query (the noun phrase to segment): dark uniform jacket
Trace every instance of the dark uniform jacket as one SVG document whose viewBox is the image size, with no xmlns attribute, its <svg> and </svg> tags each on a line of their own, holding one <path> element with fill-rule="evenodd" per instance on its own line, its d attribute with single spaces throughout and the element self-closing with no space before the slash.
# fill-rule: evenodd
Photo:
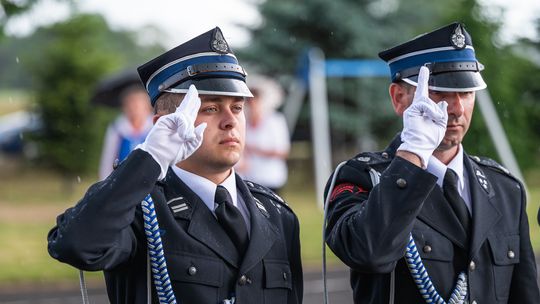
<svg viewBox="0 0 540 304">
<path fill-rule="evenodd" d="M 472 234 L 467 236 L 449 204 L 446 200 L 435 176 L 405 160 L 394 155 L 400 143 L 399 135 L 385 151 L 378 153 L 363 153 L 350 160 L 339 170 L 334 188 L 329 191 L 331 195 L 327 215 L 326 242 L 335 254 L 351 268 L 351 281 L 355 303 L 389 303 L 392 295 L 395 303 L 424 303 L 403 258 L 411 231 L 423 262 L 439 294 L 447 301 L 455 285 L 458 273 L 464 270 L 468 276 L 470 303 L 481 304 L 510 303 L 540 303 L 535 260 L 530 241 L 523 186 L 503 168 L 492 160 L 464 155 L 464 174 L 468 174 L 472 205 Z M 381 182 L 373 187 L 372 178 L 378 172 Z"/>
<path fill-rule="evenodd" d="M 217 304 L 235 295 L 237 304 L 252 303 L 301 303 L 303 292 L 298 220 L 291 210 L 274 194 L 262 186 L 236 179 L 237 187 L 246 204 L 251 216 L 251 228 L 249 245 L 243 259 L 239 257 L 234 245 L 206 205 L 170 169 L 164 181 L 155 183 L 161 169 L 148 153 L 136 149 L 107 179 L 91 186 L 82 200 L 57 218 L 57 225 L 48 234 L 48 249 L 51 256 L 80 269 L 92 271 L 103 270 L 111 303 L 147 303 L 147 248 L 140 204 L 149 192 L 154 201 L 162 238 L 167 266 L 177 301 L 183 304 Z M 153 304 L 158 302 L 152 282 Z"/>
</svg>

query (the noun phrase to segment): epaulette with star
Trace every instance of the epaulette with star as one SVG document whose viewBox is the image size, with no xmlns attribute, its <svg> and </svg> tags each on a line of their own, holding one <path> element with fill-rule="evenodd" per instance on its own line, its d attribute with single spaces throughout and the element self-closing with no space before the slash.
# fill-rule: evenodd
<svg viewBox="0 0 540 304">
<path fill-rule="evenodd" d="M 255 194 L 259 194 L 269 199 L 270 202 L 277 210 L 280 214 L 282 208 L 286 208 L 289 211 L 294 213 L 292 209 L 288 206 L 284 199 L 266 187 L 258 184 L 251 181 L 246 181 L 246 184 L 251 192 Z M 265 208 L 259 200 L 258 202 L 256 197 L 256 206 L 260 209 L 262 213 L 266 215 L 268 213 Z"/>
</svg>

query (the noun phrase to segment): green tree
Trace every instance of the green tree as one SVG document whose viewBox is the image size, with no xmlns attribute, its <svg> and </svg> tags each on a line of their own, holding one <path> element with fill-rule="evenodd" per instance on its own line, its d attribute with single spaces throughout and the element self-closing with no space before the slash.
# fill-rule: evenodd
<svg viewBox="0 0 540 304">
<path fill-rule="evenodd" d="M 37 103 L 44 127 L 41 133 L 36 137 L 43 163 L 52 167 L 69 176 L 81 175 L 95 169 L 95 156 L 99 147 L 98 143 L 103 131 L 97 127 L 99 118 L 96 114 L 95 107 L 89 104 L 90 95 L 94 86 L 99 79 L 108 72 L 119 68 L 121 61 L 119 53 L 111 52 L 108 36 L 110 29 L 102 17 L 97 15 L 78 15 L 70 19 L 39 30 L 42 40 L 39 50 L 41 56 L 29 59 L 29 68 L 33 77 Z"/>
</svg>

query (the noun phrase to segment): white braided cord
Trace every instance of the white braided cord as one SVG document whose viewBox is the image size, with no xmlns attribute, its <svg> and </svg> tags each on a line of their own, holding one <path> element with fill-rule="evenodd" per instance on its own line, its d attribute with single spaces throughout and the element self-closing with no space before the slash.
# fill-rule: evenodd
<svg viewBox="0 0 540 304">
<path fill-rule="evenodd" d="M 168 273 L 167 266 L 164 254 L 159 226 L 153 201 L 149 193 L 141 203 L 143 214 L 144 224 L 144 228 L 147 240 L 148 250 L 150 261 L 152 276 L 160 304 L 176 304 L 177 302 L 173 291 L 171 282 Z"/>
<path fill-rule="evenodd" d="M 438 293 L 433 285 L 428 273 L 423 264 L 412 235 L 410 234 L 405 256 L 409 270 L 412 276 L 414 281 L 417 286 L 422 297 L 425 299 L 426 303 L 445 304 L 464 304 L 467 294 L 467 288 L 468 286 L 466 272 L 461 272 L 458 276 L 457 283 L 447 303 Z"/>
</svg>

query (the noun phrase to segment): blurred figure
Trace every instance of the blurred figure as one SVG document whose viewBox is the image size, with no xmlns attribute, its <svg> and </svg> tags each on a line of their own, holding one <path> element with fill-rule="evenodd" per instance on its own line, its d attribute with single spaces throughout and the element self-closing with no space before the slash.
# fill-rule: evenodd
<svg viewBox="0 0 540 304">
<path fill-rule="evenodd" d="M 242 159 L 237 168 L 238 172 L 247 180 L 260 184 L 269 188 L 278 193 L 287 181 L 288 174 L 286 161 L 289 154 L 290 146 L 290 137 L 288 128 L 284 116 L 276 109 L 282 104 L 283 98 L 283 90 L 277 82 L 267 77 L 259 75 L 251 75 L 248 79 L 247 83 L 254 97 L 247 104 L 247 116 L 246 145 Z"/>
<path fill-rule="evenodd" d="M 102 180 L 108 176 L 113 170 L 113 164 L 117 158 L 120 161 L 124 160 L 127 156 L 136 146 L 144 141 L 152 126 L 152 110 L 147 92 L 140 86 L 133 86 L 125 89 L 121 96 L 122 114 L 108 126 L 104 139 L 99 171 L 99 179 Z"/>
</svg>

